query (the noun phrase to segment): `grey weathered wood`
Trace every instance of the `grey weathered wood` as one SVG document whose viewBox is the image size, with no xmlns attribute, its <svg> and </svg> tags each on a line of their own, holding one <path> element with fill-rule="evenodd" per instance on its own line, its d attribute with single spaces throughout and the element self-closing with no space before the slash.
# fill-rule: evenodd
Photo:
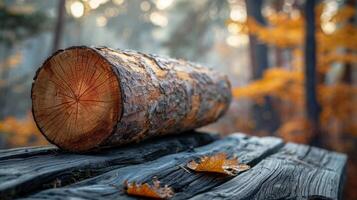
<svg viewBox="0 0 357 200">
<path fill-rule="evenodd" d="M 346 155 L 307 146 L 288 143 L 284 144 L 281 139 L 270 137 L 259 138 L 246 136 L 242 134 L 234 134 L 218 141 L 212 135 L 195 133 L 154 139 L 142 143 L 116 149 L 109 149 L 90 154 L 72 154 L 61 151 L 54 147 L 23 148 L 0 151 L 0 199 L 19 197 L 30 199 L 137 199 L 124 193 L 123 184 L 125 180 L 140 182 L 151 182 L 155 175 L 162 183 L 171 186 L 175 192 L 173 199 L 316 199 L 340 199 L 343 187 L 346 163 Z M 204 155 L 209 155 L 219 152 L 226 152 L 231 156 L 237 156 L 241 162 L 251 165 L 251 169 L 234 177 L 205 173 L 198 173 L 184 168 L 187 163 Z"/>
<path fill-rule="evenodd" d="M 268 157 L 248 171 L 205 193 L 196 196 L 192 199 L 255 199 L 340 199 L 344 180 L 344 176 L 346 164 L 346 156 L 341 154 L 307 146 L 294 144 L 289 143 L 277 153 Z"/>
<path fill-rule="evenodd" d="M 30 147 L 32 148 L 24 147 L 11 149 L 5 150 L 0 150 L 0 161 L 2 160 L 6 160 L 19 158 L 23 158 L 40 155 L 47 155 L 45 154 L 60 152 L 60 151 L 57 147 L 53 146 L 39 146 L 37 147 Z"/>
<path fill-rule="evenodd" d="M 186 134 L 159 138 L 121 148 L 109 149 L 89 154 L 73 154 L 62 151 L 54 147 L 21 148 L 17 149 L 0 151 L 0 199 L 22 196 L 35 191 L 50 187 L 59 187 L 91 177 L 119 167 L 142 163 L 153 160 L 165 155 L 175 153 L 203 145 L 214 141 L 216 137 L 212 135 L 199 133 L 190 132 Z"/>
<path fill-rule="evenodd" d="M 29 197 L 36 199 L 46 199 L 53 198 L 58 199 L 73 198 L 96 199 L 106 198 L 107 199 L 131 199 L 134 197 L 128 197 L 123 191 L 123 184 L 125 180 L 143 182 L 151 182 L 153 177 L 157 177 L 161 181 L 174 189 L 175 193 L 174 199 L 186 199 L 202 192 L 206 191 L 231 179 L 231 177 L 214 174 L 207 174 L 190 172 L 182 168 L 191 160 L 198 158 L 204 155 L 208 155 L 219 152 L 226 152 L 232 156 L 238 156 L 241 162 L 249 164 L 253 166 L 267 156 L 276 152 L 279 148 L 283 146 L 282 140 L 270 137 L 263 138 L 249 137 L 240 134 L 236 134 L 226 138 L 201 147 L 195 148 L 188 152 L 184 152 L 168 155 L 153 161 L 137 165 L 128 166 L 120 169 L 116 169 L 96 177 L 72 185 L 68 187 L 59 188 L 46 190 Z"/>
</svg>

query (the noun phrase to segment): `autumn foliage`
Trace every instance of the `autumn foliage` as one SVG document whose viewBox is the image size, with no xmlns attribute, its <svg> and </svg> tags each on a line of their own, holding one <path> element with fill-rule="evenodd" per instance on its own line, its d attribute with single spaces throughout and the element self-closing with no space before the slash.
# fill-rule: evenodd
<svg viewBox="0 0 357 200">
<path fill-rule="evenodd" d="M 290 141 L 308 143 L 312 135 L 310 122 L 306 120 L 305 112 L 304 67 L 303 58 L 304 32 L 305 28 L 304 17 L 299 11 L 295 16 L 288 13 L 278 12 L 274 12 L 266 16 L 269 25 L 265 26 L 260 24 L 252 18 L 248 18 L 246 22 L 228 21 L 228 25 L 233 24 L 240 27 L 241 33 L 247 33 L 257 37 L 261 41 L 275 48 L 284 49 L 289 52 L 292 58 L 288 66 L 275 66 L 266 70 L 262 78 L 242 87 L 233 88 L 233 94 L 236 99 L 250 99 L 258 103 L 263 103 L 266 96 L 272 97 L 275 103 L 274 105 L 280 114 L 281 118 L 281 126 L 277 132 L 280 136 Z M 353 116 L 357 110 L 357 104 L 356 100 L 357 94 L 357 87 L 346 82 L 341 75 L 332 81 L 330 77 L 332 72 L 338 70 L 342 67 L 342 73 L 346 73 L 346 66 L 357 63 L 357 56 L 355 53 L 357 49 L 357 28 L 349 22 L 349 19 L 355 15 L 356 9 L 350 6 L 345 6 L 339 9 L 334 13 L 328 12 L 324 12 L 326 6 L 323 2 L 315 8 L 316 20 L 317 60 L 318 83 L 317 90 L 319 103 L 321 107 L 320 120 L 322 131 L 330 135 L 337 136 L 333 139 L 338 139 L 342 137 L 335 134 L 341 134 L 357 135 L 357 118 Z M 335 145 L 339 143 L 334 141 Z"/>
<path fill-rule="evenodd" d="M 8 117 L 1 121 L 0 122 L 0 132 L 3 132 L 9 144 L 7 145 L 12 146 L 16 146 L 16 147 L 20 146 L 37 145 L 41 145 L 48 144 L 46 140 L 39 131 L 33 119 L 31 114 L 28 114 L 25 118 L 21 119 L 20 119 L 13 117 Z"/>
</svg>

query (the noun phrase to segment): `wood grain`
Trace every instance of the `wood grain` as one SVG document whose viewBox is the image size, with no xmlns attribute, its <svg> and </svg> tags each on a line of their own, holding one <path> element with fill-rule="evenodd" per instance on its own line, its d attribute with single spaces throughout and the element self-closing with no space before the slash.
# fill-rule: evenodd
<svg viewBox="0 0 357 200">
<path fill-rule="evenodd" d="M 124 193 L 123 186 L 124 180 L 151 183 L 154 177 L 160 180 L 162 184 L 166 184 L 174 189 L 175 193 L 172 199 L 200 199 L 204 200 L 213 199 L 341 199 L 345 179 L 346 155 L 308 146 L 289 143 L 285 145 L 281 139 L 272 137 L 251 137 L 241 134 L 234 134 L 222 139 L 218 139 L 209 134 L 189 133 L 183 135 L 169 136 L 153 139 L 139 144 L 113 149 L 108 149 L 92 154 L 72 154 L 53 147 L 40 147 L 6 150 L 0 151 L 0 177 L 0 199 L 10 199 L 16 197 L 27 199 L 137 199 Z M 205 155 L 212 155 L 219 152 L 225 152 L 232 156 L 237 156 L 242 163 L 249 164 L 252 168 L 233 177 L 209 173 L 198 173 L 185 168 L 186 164 L 192 160 L 196 160 Z"/>
<path fill-rule="evenodd" d="M 0 151 L 0 155 L 6 155 L 0 158 L 0 199 L 16 197 L 49 187 L 61 187 L 105 172 L 109 170 L 135 164 L 144 163 L 156 159 L 165 155 L 179 152 L 209 143 L 215 140 L 215 136 L 207 134 L 190 132 L 179 136 L 169 136 L 133 145 L 115 149 L 110 149 L 90 154 L 74 154 L 65 152 L 54 147 L 32 148 L 22 149 L 6 150 Z"/>
<path fill-rule="evenodd" d="M 346 163 L 346 156 L 341 154 L 307 146 L 288 143 L 277 153 L 268 157 L 250 170 L 205 193 L 196 196 L 192 199 L 271 199 L 341 199 Z"/>
<path fill-rule="evenodd" d="M 121 95 L 118 80 L 110 64 L 93 50 L 82 48 L 75 48 L 65 51 L 59 51 L 46 61 L 36 74 L 32 88 L 32 102 L 34 118 L 38 127 L 43 134 L 51 143 L 55 144 L 61 148 L 74 151 L 81 151 L 95 147 L 101 144 L 106 138 L 110 136 L 119 117 L 122 111 L 120 96 Z"/>
<path fill-rule="evenodd" d="M 238 156 L 241 162 L 249 164 L 253 166 L 266 156 L 272 154 L 284 145 L 281 140 L 277 138 L 265 138 L 259 139 L 255 137 L 249 137 L 239 134 L 235 134 L 226 138 L 201 147 L 198 147 L 188 152 L 184 152 L 165 156 L 153 161 L 137 165 L 130 166 L 114 170 L 91 179 L 67 187 L 55 189 L 50 189 L 28 197 L 38 199 L 57 198 L 61 199 L 64 196 L 68 198 L 101 199 L 101 198 L 116 199 L 133 199 L 123 193 L 123 184 L 125 180 L 143 182 L 150 182 L 153 177 L 157 177 L 163 184 L 167 184 L 174 189 L 175 193 L 173 199 L 187 199 L 201 192 L 206 191 L 231 179 L 232 177 L 213 174 L 196 173 L 192 171 L 188 171 L 184 169 L 185 165 L 192 159 L 196 159 L 204 155 L 208 155 L 220 152 L 226 152 L 231 156 Z"/>
</svg>

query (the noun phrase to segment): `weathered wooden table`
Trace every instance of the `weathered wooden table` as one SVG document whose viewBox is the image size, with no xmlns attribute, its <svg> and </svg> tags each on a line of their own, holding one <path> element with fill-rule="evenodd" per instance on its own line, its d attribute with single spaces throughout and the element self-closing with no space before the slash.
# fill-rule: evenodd
<svg viewBox="0 0 357 200">
<path fill-rule="evenodd" d="M 220 139 L 209 134 L 190 133 L 148 140 L 142 143 L 114 149 L 108 149 L 89 154 L 74 154 L 63 152 L 55 147 L 34 147 L 5 150 L 0 151 L 0 199 L 24 198 L 29 199 L 136 199 L 126 195 L 123 190 L 124 180 L 144 182 L 151 181 L 155 175 L 162 183 L 171 186 L 175 192 L 173 199 L 299 199 L 340 199 L 342 193 L 345 176 L 346 156 L 342 154 L 307 146 L 290 143 L 285 144 L 281 139 L 273 137 L 251 137 L 241 134 L 236 134 Z M 187 162 L 202 156 L 218 152 L 226 152 L 232 156 L 237 156 L 241 162 L 251 165 L 251 169 L 241 173 L 235 177 L 229 177 L 215 174 L 197 173 L 183 169 Z"/>
</svg>

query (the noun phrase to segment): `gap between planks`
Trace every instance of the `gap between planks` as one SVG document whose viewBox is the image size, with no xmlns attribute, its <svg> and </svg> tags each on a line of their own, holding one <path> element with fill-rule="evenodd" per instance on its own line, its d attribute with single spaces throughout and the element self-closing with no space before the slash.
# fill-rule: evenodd
<svg viewBox="0 0 357 200">
<path fill-rule="evenodd" d="M 210 143 L 217 139 L 217 136 L 201 133 L 189 132 L 185 134 L 166 136 L 154 139 L 150 139 L 141 143 L 128 145 L 120 148 L 105 149 L 99 152 L 93 152 L 90 154 L 74 154 L 62 151 L 54 147 L 47 147 L 23 148 L 8 150 L 0 150 L 0 199 L 11 199 L 17 197 L 21 197 L 49 187 L 57 186 L 62 187 L 84 179 L 98 175 L 113 169 L 130 165 L 142 163 L 159 158 L 165 155 L 183 151 Z"/>
<path fill-rule="evenodd" d="M 231 179 L 231 177 L 214 174 L 190 173 L 177 166 L 185 166 L 188 161 L 198 158 L 204 155 L 212 154 L 220 152 L 226 152 L 231 156 L 237 156 L 241 162 L 249 164 L 253 166 L 261 161 L 267 156 L 273 154 L 283 146 L 282 140 L 277 138 L 269 137 L 262 138 L 250 137 L 240 134 L 235 134 L 225 138 L 203 146 L 195 148 L 190 151 L 182 152 L 175 154 L 168 155 L 146 163 L 115 169 L 103 174 L 66 187 L 45 190 L 28 197 L 29 199 L 66 198 L 73 198 L 96 199 L 104 198 L 117 199 L 134 199 L 126 195 L 123 191 L 123 184 L 125 180 L 141 182 L 150 182 L 155 175 L 162 183 L 173 187 L 175 194 L 174 199 L 186 199 L 198 194 L 209 190 Z"/>
</svg>

